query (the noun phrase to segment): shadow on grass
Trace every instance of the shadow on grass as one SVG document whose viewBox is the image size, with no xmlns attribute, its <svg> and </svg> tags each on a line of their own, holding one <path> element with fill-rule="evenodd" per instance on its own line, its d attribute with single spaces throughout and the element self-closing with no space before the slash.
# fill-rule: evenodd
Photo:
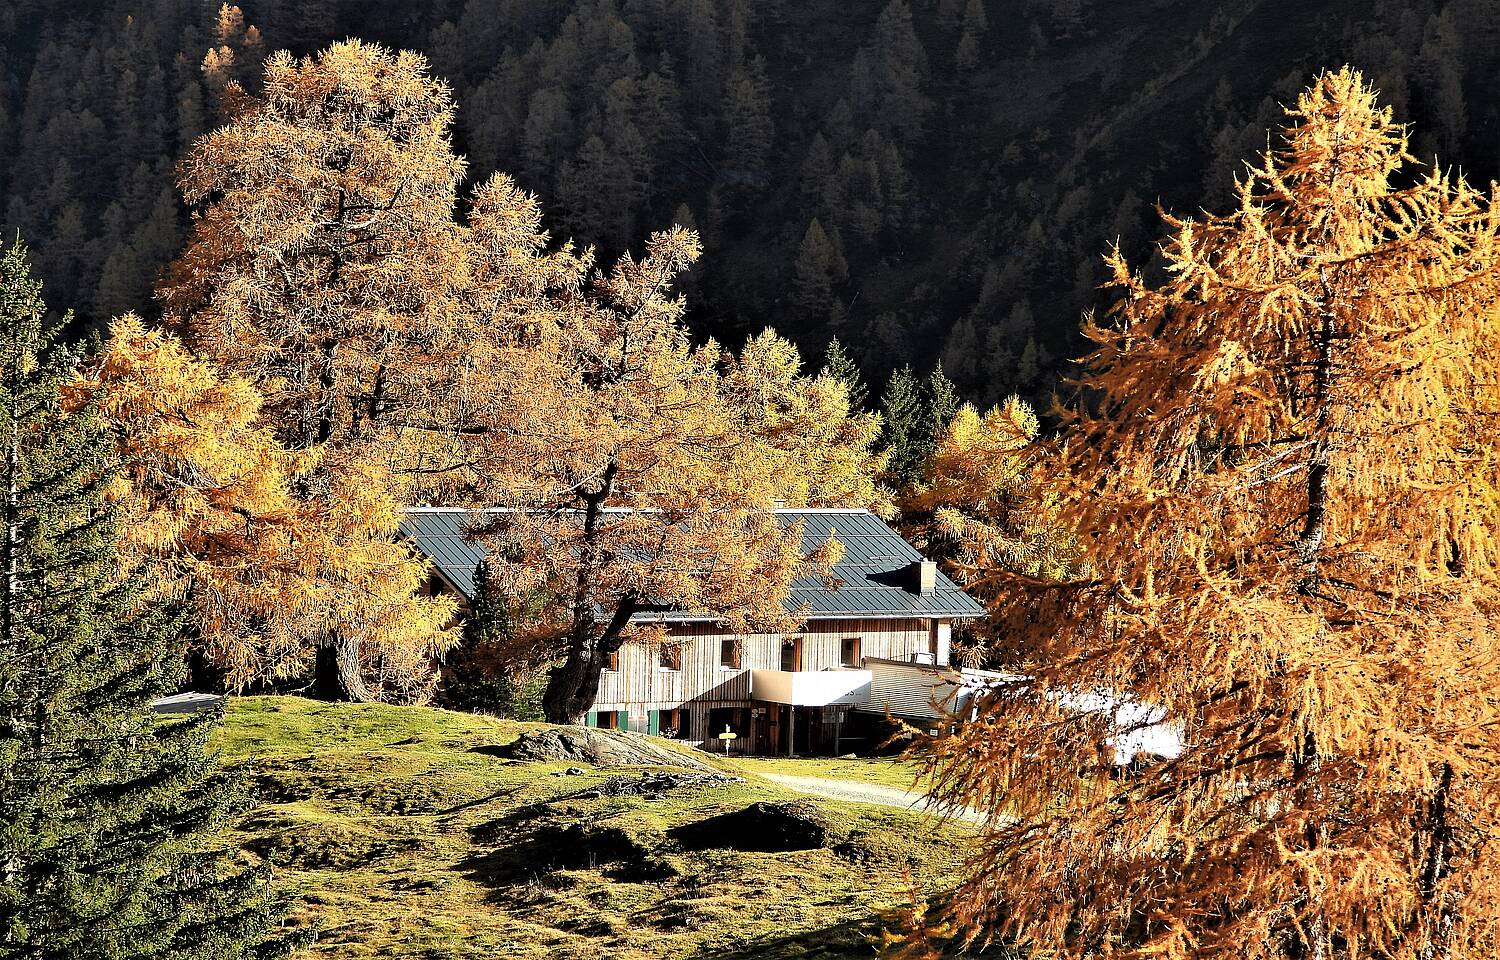
<svg viewBox="0 0 1500 960">
<path fill-rule="evenodd" d="M 777 960 L 795 958 L 799 960 L 872 960 L 877 955 L 874 942 L 883 926 L 879 916 L 869 915 L 824 928 L 785 936 L 759 938 L 726 950 L 709 951 L 693 955 L 692 960 Z"/>
<path fill-rule="evenodd" d="M 545 823 L 553 812 L 552 806 L 556 797 L 516 806 L 498 816 L 468 828 L 470 839 L 476 846 L 489 849 L 476 851 L 455 865 L 472 880 L 489 889 L 491 900 L 504 899 L 502 894 L 505 889 L 534 879 L 538 874 L 550 870 L 558 857 L 538 835 L 539 821 Z"/>
<path fill-rule="evenodd" d="M 608 878 L 633 882 L 659 882 L 677 876 L 676 869 L 656 853 L 666 838 L 652 830 L 631 830 L 619 825 L 550 818 L 550 803 L 529 804 L 470 829 L 472 841 L 490 849 L 470 856 L 456 864 L 470 879 L 489 889 L 491 901 L 507 900 L 517 886 L 540 883 L 559 870 L 598 869 Z"/>
<path fill-rule="evenodd" d="M 895 918 L 874 914 L 867 914 L 829 927 L 787 935 L 757 938 L 728 949 L 705 951 L 692 955 L 691 960 L 813 960 L 876 960 L 881 932 L 895 922 Z M 1013 960 L 1018 955 L 1000 945 L 992 945 L 981 951 L 961 951 L 956 948 L 945 949 L 941 956 L 955 960 Z"/>
<path fill-rule="evenodd" d="M 517 838 L 498 848 L 472 854 L 456 864 L 456 868 L 470 879 L 486 888 L 490 902 L 501 902 L 510 899 L 507 892 L 516 886 L 533 881 L 540 875 L 550 871 L 554 865 L 554 852 L 535 835 Z"/>
</svg>

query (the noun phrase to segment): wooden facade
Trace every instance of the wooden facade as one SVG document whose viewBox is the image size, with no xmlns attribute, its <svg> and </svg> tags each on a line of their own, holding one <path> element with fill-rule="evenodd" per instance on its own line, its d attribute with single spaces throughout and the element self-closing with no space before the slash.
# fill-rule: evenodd
<svg viewBox="0 0 1500 960">
<path fill-rule="evenodd" d="M 833 750 L 848 707 L 791 707 L 757 701 L 751 693 L 751 670 L 817 671 L 864 668 L 866 659 L 947 664 L 952 621 L 932 618 L 815 619 L 796 633 L 737 635 L 711 623 L 671 623 L 661 644 L 629 643 L 620 650 L 612 669 L 604 671 L 590 724 L 671 736 L 708 747 L 742 753 L 784 752 L 792 745 L 800 752 Z M 727 744 L 717 738 L 727 725 L 737 738 Z"/>
<path fill-rule="evenodd" d="M 667 736 L 742 752 L 823 752 L 840 749 L 847 713 L 861 709 L 884 716 L 869 700 L 874 683 L 873 663 L 948 665 L 952 622 L 983 615 L 984 609 L 881 519 L 866 510 L 841 508 L 784 508 L 773 511 L 784 528 L 800 531 L 806 554 L 820 550 L 831 532 L 844 547 L 831 572 L 798 574 L 789 585 L 788 608 L 805 618 L 805 627 L 795 633 L 736 635 L 705 618 L 688 613 L 661 615 L 666 641 L 626 644 L 604 672 L 589 723 Z M 475 589 L 475 570 L 485 559 L 484 545 L 472 535 L 477 513 L 503 517 L 505 511 L 416 506 L 406 511 L 401 534 L 433 562 L 432 592 L 450 592 L 467 601 Z M 654 619 L 643 613 L 633 621 L 643 627 Z M 737 736 L 732 742 L 719 740 L 726 727 Z"/>
</svg>

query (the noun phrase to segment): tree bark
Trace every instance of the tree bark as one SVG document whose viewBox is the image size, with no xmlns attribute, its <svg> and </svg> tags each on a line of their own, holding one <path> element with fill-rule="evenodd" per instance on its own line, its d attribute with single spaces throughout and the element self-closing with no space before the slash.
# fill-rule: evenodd
<svg viewBox="0 0 1500 960">
<path fill-rule="evenodd" d="M 594 490 L 580 493 L 583 509 L 583 523 L 572 602 L 572 623 L 565 641 L 567 656 L 563 663 L 549 671 L 548 684 L 543 697 L 543 711 L 549 723 L 576 724 L 583 720 L 596 699 L 600 675 L 610 655 L 618 650 L 623 641 L 622 635 L 637 607 L 630 597 L 620 598 L 608 623 L 600 624 L 594 590 L 600 566 L 599 521 L 620 467 L 617 462 L 610 462 L 601 474 L 598 485 Z"/>
<path fill-rule="evenodd" d="M 1327 484 L 1330 456 L 1328 433 L 1332 417 L 1333 346 L 1336 335 L 1335 295 L 1325 269 L 1320 275 L 1321 293 L 1320 323 L 1315 342 L 1316 356 L 1312 389 L 1314 425 L 1308 432 L 1314 444 L 1307 475 L 1307 505 L 1302 532 L 1296 544 L 1297 557 L 1303 568 L 1303 576 L 1298 589 L 1305 594 L 1315 591 L 1319 575 L 1319 561 L 1325 533 L 1327 513 Z"/>
<path fill-rule="evenodd" d="M 1440 884 L 1451 871 L 1453 828 L 1448 815 L 1448 805 L 1453 776 L 1452 765 L 1445 763 L 1442 767 L 1438 784 L 1429 803 L 1425 827 L 1428 847 L 1421 879 L 1421 893 L 1424 909 L 1436 912 L 1419 954 L 1422 960 L 1446 960 L 1451 955 L 1453 930 L 1456 919 L 1456 899 L 1449 893 L 1440 894 Z"/>
<path fill-rule="evenodd" d="M 326 700 L 365 703 L 375 702 L 378 698 L 365 682 L 362 674 L 360 660 L 361 645 L 357 639 L 339 637 L 318 648 L 312 692 L 315 697 Z"/>
<path fill-rule="evenodd" d="M 577 724 L 583 721 L 596 701 L 601 674 L 611 654 L 619 650 L 623 643 L 623 634 L 632 616 L 642 607 L 628 596 L 620 601 L 609 622 L 604 624 L 590 623 L 570 637 L 567 658 L 562 664 L 551 669 L 542 703 L 544 714 L 548 722 L 559 724 Z"/>
</svg>

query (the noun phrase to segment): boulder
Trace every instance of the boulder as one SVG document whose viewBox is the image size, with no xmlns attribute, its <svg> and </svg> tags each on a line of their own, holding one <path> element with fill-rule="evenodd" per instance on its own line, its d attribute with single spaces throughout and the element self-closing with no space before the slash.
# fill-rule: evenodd
<svg viewBox="0 0 1500 960">
<path fill-rule="evenodd" d="M 585 763 L 598 766 L 628 765 L 681 767 L 713 773 L 713 768 L 683 753 L 661 746 L 645 735 L 580 727 L 556 727 L 525 734 L 512 743 L 497 749 L 500 755 L 523 762 L 554 762 Z"/>
<path fill-rule="evenodd" d="M 669 790 L 687 787 L 720 787 L 744 782 L 742 778 L 712 773 L 683 773 L 660 771 L 646 773 L 639 776 L 614 776 L 581 796 L 653 796 Z"/>
</svg>

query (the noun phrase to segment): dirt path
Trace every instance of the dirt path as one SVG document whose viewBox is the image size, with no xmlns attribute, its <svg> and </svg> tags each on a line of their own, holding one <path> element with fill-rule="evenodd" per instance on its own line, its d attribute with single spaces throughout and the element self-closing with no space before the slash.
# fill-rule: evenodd
<svg viewBox="0 0 1500 960">
<path fill-rule="evenodd" d="M 860 802 L 911 810 L 937 816 L 938 812 L 927 807 L 927 797 L 920 791 L 888 786 L 814 777 L 779 774 L 761 773 L 764 778 L 797 791 L 830 799 Z M 967 808 L 952 814 L 953 818 L 981 824 L 984 817 L 978 811 Z"/>
</svg>

